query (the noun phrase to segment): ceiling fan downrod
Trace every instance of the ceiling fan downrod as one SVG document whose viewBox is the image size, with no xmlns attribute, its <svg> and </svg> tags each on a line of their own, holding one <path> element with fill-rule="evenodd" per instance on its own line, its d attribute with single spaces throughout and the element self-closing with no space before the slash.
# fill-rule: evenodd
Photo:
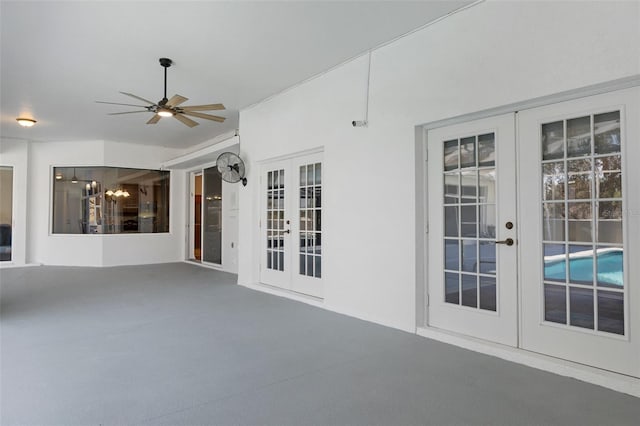
<svg viewBox="0 0 640 426">
<path fill-rule="evenodd" d="M 163 99 L 157 104 L 164 106 L 167 102 L 168 101 L 167 94 L 167 68 L 171 66 L 172 64 L 172 60 L 168 58 L 160 58 L 159 61 L 161 66 L 164 67 L 164 95 Z"/>
</svg>

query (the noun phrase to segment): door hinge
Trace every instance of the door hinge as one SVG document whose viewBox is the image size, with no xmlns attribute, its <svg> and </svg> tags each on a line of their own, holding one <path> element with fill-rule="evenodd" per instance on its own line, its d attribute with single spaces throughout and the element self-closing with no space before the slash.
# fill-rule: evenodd
<svg viewBox="0 0 640 426">
<path fill-rule="evenodd" d="M 429 232 L 429 225 L 428 221 L 425 225 L 425 233 L 428 234 Z"/>
<path fill-rule="evenodd" d="M 426 293 L 426 306 L 429 306 L 430 298 L 429 299 L 429 295 L 430 294 Z"/>
</svg>

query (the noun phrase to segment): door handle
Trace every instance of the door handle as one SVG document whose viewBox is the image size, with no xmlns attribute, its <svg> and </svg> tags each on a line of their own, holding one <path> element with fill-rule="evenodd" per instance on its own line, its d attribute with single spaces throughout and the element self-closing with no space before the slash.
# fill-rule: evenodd
<svg viewBox="0 0 640 426">
<path fill-rule="evenodd" d="M 508 239 L 498 241 L 497 239 L 495 242 L 495 244 L 507 244 L 505 245 L 510 246 L 514 245 L 514 240 L 511 238 L 506 238 Z"/>
<path fill-rule="evenodd" d="M 288 234 L 290 233 L 290 229 L 287 229 L 283 231 L 283 233 Z"/>
</svg>

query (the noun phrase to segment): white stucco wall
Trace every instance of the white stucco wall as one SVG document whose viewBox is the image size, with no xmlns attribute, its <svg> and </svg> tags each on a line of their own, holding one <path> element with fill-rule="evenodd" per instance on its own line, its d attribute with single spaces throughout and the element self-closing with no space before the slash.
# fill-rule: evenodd
<svg viewBox="0 0 640 426">
<path fill-rule="evenodd" d="M 414 330 L 416 325 L 415 250 L 415 210 L 415 126 L 433 121 L 634 75 L 640 74 L 640 2 L 508 2 L 488 1 L 472 7 L 372 52 L 369 121 L 368 128 L 352 128 L 351 121 L 364 119 L 368 57 L 361 57 L 257 105 L 241 111 L 242 156 L 247 161 L 249 190 L 240 192 L 239 284 L 259 283 L 259 162 L 316 147 L 324 147 L 324 257 L 323 274 L 326 308 L 405 330 Z"/>
</svg>

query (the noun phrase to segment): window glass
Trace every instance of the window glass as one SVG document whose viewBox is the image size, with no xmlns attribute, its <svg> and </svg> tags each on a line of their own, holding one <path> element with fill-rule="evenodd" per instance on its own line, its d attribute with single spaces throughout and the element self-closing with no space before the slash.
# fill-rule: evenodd
<svg viewBox="0 0 640 426">
<path fill-rule="evenodd" d="M 170 173 L 166 171 L 109 167 L 54 167 L 53 172 L 53 190 L 52 229 L 54 234 L 108 234 L 131 233 L 158 233 L 169 232 L 169 195 Z"/>
</svg>

